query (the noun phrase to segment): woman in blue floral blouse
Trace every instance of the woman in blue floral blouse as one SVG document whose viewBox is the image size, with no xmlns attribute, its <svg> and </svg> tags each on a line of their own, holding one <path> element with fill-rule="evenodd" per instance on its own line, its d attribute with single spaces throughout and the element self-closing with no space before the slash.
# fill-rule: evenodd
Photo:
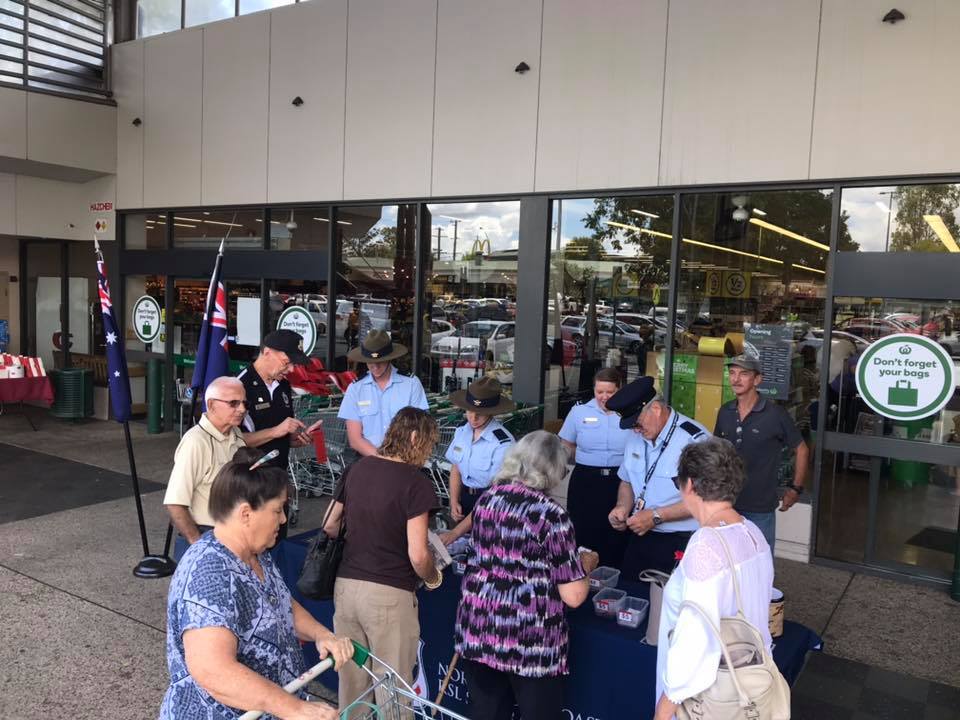
<svg viewBox="0 0 960 720">
<path fill-rule="evenodd" d="M 219 473 L 211 486 L 209 508 L 216 525 L 187 550 L 174 574 L 168 594 L 166 655 L 171 679 L 160 710 L 160 720 L 233 720 L 251 708 L 285 720 L 335 720 L 337 712 L 325 704 L 309 703 L 284 691 L 281 686 L 298 677 L 305 670 L 299 640 L 316 642 L 321 658 L 331 654 L 340 668 L 352 657 L 353 648 L 349 639 L 337 638 L 292 598 L 267 549 L 276 542 L 280 524 L 285 521 L 283 509 L 287 490 L 287 475 L 282 469 L 265 466 L 251 471 L 250 467 L 263 453 L 242 447 Z"/>
</svg>

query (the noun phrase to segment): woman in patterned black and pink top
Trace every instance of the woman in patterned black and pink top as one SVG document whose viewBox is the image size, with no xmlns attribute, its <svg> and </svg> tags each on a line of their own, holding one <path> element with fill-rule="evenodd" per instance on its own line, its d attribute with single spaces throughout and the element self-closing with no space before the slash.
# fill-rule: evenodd
<svg viewBox="0 0 960 720">
<path fill-rule="evenodd" d="M 568 629 L 564 613 L 565 606 L 578 607 L 587 597 L 589 568 L 578 555 L 573 527 L 565 510 L 546 495 L 566 474 L 567 452 L 558 437 L 542 430 L 524 436 L 507 454 L 491 488 L 475 503 L 472 534 L 475 549 L 462 582 L 462 599 L 457 613 L 456 648 L 463 659 L 470 692 L 472 717 L 509 720 L 515 700 L 525 720 L 557 720 L 562 712 L 563 678 L 567 673 Z M 596 565 L 594 555 L 587 564 Z"/>
</svg>

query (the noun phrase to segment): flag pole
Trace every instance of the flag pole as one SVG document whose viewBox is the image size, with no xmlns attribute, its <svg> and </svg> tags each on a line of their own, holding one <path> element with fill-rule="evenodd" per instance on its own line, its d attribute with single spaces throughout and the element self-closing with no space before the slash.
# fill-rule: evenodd
<svg viewBox="0 0 960 720">
<path fill-rule="evenodd" d="M 203 342 L 203 338 L 198 339 L 198 349 L 203 346 L 209 353 L 209 343 L 212 332 L 212 322 L 214 309 L 216 300 L 217 288 L 211 283 L 208 293 L 204 319 L 202 325 L 205 330 L 206 343 Z M 190 415 L 189 414 L 191 426 L 195 421 L 195 408 L 196 408 L 198 392 L 194 391 L 191 398 Z M 218 262 L 223 255 L 226 237 L 221 239 L 221 241 L 218 252 Z M 200 390 L 206 389 L 201 387 L 204 379 L 200 378 L 200 385 L 190 384 Z M 216 273 L 216 263 L 214 270 Z M 196 370 L 196 361 L 194 367 Z"/>
<path fill-rule="evenodd" d="M 129 427 L 129 420 L 125 419 L 122 423 L 124 429 L 125 439 L 137 513 L 143 556 L 133 570 L 134 576 L 142 578 L 160 578 L 172 575 L 176 568 L 176 563 L 168 556 L 166 550 L 162 556 L 150 554 L 143 507 L 131 435 Z M 102 263 L 103 257 L 96 234 L 94 240 L 97 260 Z M 106 278 L 105 265 L 103 277 Z"/>
</svg>

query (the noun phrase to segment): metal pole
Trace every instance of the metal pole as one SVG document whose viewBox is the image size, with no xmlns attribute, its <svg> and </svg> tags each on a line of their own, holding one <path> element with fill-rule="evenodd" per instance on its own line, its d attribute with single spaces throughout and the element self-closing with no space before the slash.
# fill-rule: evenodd
<svg viewBox="0 0 960 720">
<path fill-rule="evenodd" d="M 953 600 L 960 602 L 960 515 L 958 515 L 958 530 L 955 548 L 955 552 L 954 569 L 952 579 L 952 583 L 950 595 Z"/>
<path fill-rule="evenodd" d="M 143 557 L 133 571 L 135 576 L 143 578 L 160 578 L 170 576 L 174 571 L 177 565 L 165 553 L 161 556 L 150 555 L 139 483 L 129 426 L 129 422 L 124 422 L 123 425 L 136 506 L 143 553 Z"/>
</svg>

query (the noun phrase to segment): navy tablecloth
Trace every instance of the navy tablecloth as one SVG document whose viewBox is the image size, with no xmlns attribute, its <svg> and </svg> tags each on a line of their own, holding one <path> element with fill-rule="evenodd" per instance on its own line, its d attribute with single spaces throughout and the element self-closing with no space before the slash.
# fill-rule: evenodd
<svg viewBox="0 0 960 720">
<path fill-rule="evenodd" d="M 645 644 L 645 624 L 634 630 L 620 626 L 615 621 L 596 617 L 589 598 L 581 607 L 568 613 L 571 644 L 569 658 L 571 673 L 567 683 L 565 706 L 570 720 L 614 720 L 618 718 L 652 718 L 655 702 L 656 647 Z M 422 591 L 418 594 L 421 631 L 420 676 L 428 688 L 427 699 L 434 701 L 453 654 L 453 631 L 460 594 L 460 577 L 447 570 L 440 588 L 432 592 Z M 274 551 L 274 556 L 295 598 L 323 624 L 332 628 L 333 603 L 307 600 L 295 588 L 311 532 L 282 541 Z M 787 621 L 783 636 L 775 642 L 774 659 L 788 681 L 793 684 L 803 667 L 807 652 L 821 648 L 821 638 L 809 628 Z M 461 670 L 455 669 L 442 703 L 444 707 L 470 717 L 467 685 Z M 647 597 L 647 585 L 621 582 L 620 588 L 637 597 Z M 335 673 L 325 673 L 320 679 L 333 689 L 337 686 Z M 316 653 L 311 645 L 304 650 L 308 665 L 316 662 Z"/>
</svg>

